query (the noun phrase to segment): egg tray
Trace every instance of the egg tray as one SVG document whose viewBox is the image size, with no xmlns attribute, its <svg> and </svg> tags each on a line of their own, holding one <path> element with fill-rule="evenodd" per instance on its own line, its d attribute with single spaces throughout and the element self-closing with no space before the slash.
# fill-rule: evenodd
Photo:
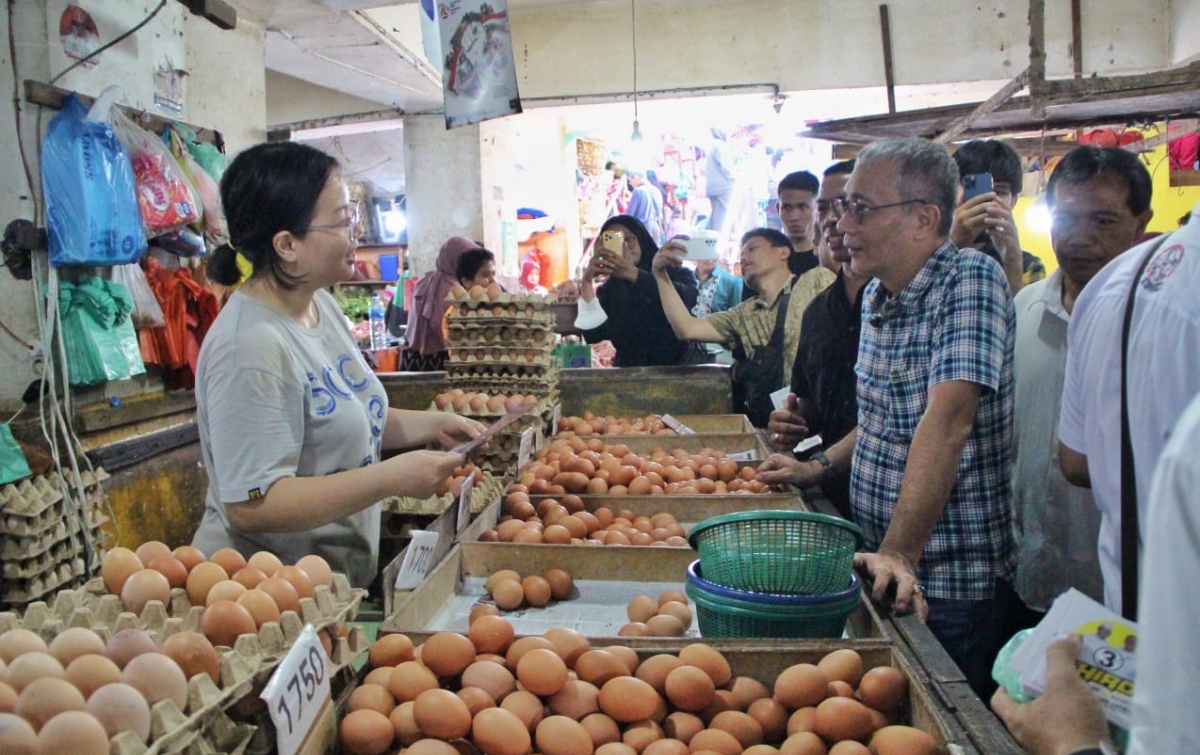
<svg viewBox="0 0 1200 755">
<path fill-rule="evenodd" d="M 65 519 L 60 516 L 52 527 L 35 535 L 19 536 L 0 536 L 0 576 L 7 576 L 11 565 L 15 562 L 31 560 L 47 552 L 56 545 L 69 540 L 71 535 L 78 532 L 77 528 L 71 527 Z M 103 536 L 101 528 L 109 519 L 94 509 L 91 512 L 89 527 L 94 542 Z M 22 573 L 15 576 L 28 576 Z"/>
<path fill-rule="evenodd" d="M 447 316 L 447 326 L 485 327 L 489 326 L 504 327 L 514 327 L 519 326 L 552 329 L 554 324 L 554 314 L 549 311 L 517 310 L 514 304 L 507 307 L 500 305 L 471 307 L 467 304 L 460 304 L 457 309 L 451 309 Z"/>
<path fill-rule="evenodd" d="M 464 381 L 476 378 L 488 379 L 505 378 L 518 380 L 531 379 L 557 379 L 558 364 L 550 360 L 546 363 L 532 363 L 509 364 L 476 362 L 468 363 L 451 360 L 446 363 L 447 379 L 457 387 Z"/>
<path fill-rule="evenodd" d="M 529 395 L 555 403 L 559 402 L 558 374 L 553 371 L 544 377 L 479 376 L 475 375 L 467 376 L 455 381 L 454 387 L 469 392 L 510 395 L 514 394 Z"/>
<path fill-rule="evenodd" d="M 542 350 L 518 348 L 511 349 L 498 347 L 451 347 L 449 354 L 448 364 L 458 364 L 496 366 L 537 367 L 548 367 L 554 362 L 549 350 Z M 494 352 L 500 350 L 499 356 Z"/>
<path fill-rule="evenodd" d="M 439 496 L 437 495 L 422 499 L 399 496 L 386 497 L 382 502 L 384 511 L 395 514 L 438 516 L 450 506 L 456 505 L 457 499 L 450 492 Z M 501 475 L 494 475 L 485 470 L 482 478 L 473 484 L 470 505 L 470 510 L 473 514 L 481 511 L 491 502 L 498 498 L 509 482 Z"/>
<path fill-rule="evenodd" d="M 458 411 L 448 404 L 439 409 L 434 402 L 428 406 L 428 411 L 434 411 L 458 414 L 458 415 L 474 419 L 478 419 L 487 422 L 504 416 L 508 413 L 502 408 L 494 410 L 482 409 L 478 410 L 470 409 Z M 551 402 L 543 397 L 528 413 L 535 413 L 540 415 L 551 408 Z M 503 395 L 505 394 L 487 394 L 491 396 Z M 476 393 L 488 393 L 485 391 L 476 391 Z"/>
<path fill-rule="evenodd" d="M 484 296 L 477 299 L 472 298 L 465 292 L 456 297 L 451 294 L 447 294 L 445 301 L 456 303 L 464 303 L 480 305 L 493 304 L 509 304 L 513 303 L 532 306 L 537 309 L 547 309 L 554 300 L 549 295 L 523 294 L 516 294 L 503 291 L 494 296 Z"/>
<path fill-rule="evenodd" d="M 508 326 L 483 326 L 468 320 L 457 319 L 448 325 L 449 333 L 446 341 L 451 348 L 467 346 L 506 346 L 549 350 L 553 348 L 555 339 L 552 331 L 544 327 L 528 325 L 524 322 Z"/>
<path fill-rule="evenodd" d="M 24 537 L 35 535 L 52 527 L 63 519 L 63 504 L 71 501 L 61 488 L 61 484 L 57 476 L 41 476 L 0 487 L 0 535 Z M 83 509 L 104 504 L 104 494 L 100 484 L 110 477 L 101 467 L 94 472 L 86 471 L 81 474 L 86 498 Z"/>
</svg>

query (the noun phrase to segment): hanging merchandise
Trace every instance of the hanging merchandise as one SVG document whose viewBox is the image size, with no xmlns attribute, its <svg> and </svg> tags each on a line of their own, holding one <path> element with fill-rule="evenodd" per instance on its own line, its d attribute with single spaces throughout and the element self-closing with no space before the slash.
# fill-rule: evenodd
<svg viewBox="0 0 1200 755">
<path fill-rule="evenodd" d="M 20 445 L 15 439 L 8 423 L 0 424 L 0 484 L 5 484 L 17 481 L 30 476 L 32 472 L 23 450 Z"/>
<path fill-rule="evenodd" d="M 172 122 L 172 128 L 176 130 L 191 155 L 199 166 L 205 171 L 219 184 L 230 161 L 228 157 L 224 154 L 213 144 L 200 141 L 195 133 L 190 127 L 178 122 Z"/>
<path fill-rule="evenodd" d="M 190 270 L 185 268 L 167 269 L 152 256 L 146 259 L 146 276 L 149 286 L 162 306 L 165 323 L 164 327 L 148 328 L 138 333 L 141 352 L 147 363 L 164 367 L 164 379 L 169 388 L 193 388 L 200 347 L 209 328 L 219 312 L 217 297 L 195 281 Z"/>
<path fill-rule="evenodd" d="M 131 316 L 135 330 L 140 330 L 144 328 L 163 326 L 165 323 L 163 311 L 140 266 L 136 264 L 114 266 L 112 270 L 112 280 L 120 284 L 129 292 L 133 305 Z"/>
<path fill-rule="evenodd" d="M 138 202 L 147 239 L 198 222 L 201 218 L 201 207 L 196 198 L 197 194 L 170 152 L 158 137 L 141 128 L 121 112 L 114 109 L 112 113 L 113 129 L 128 151 L 136 179 Z"/>
<path fill-rule="evenodd" d="M 147 246 L 139 215 L 134 175 L 128 154 L 108 122 L 109 104 L 114 93 L 105 92 L 91 111 L 73 94 L 67 95 L 61 112 L 51 121 L 44 144 L 41 162 L 49 241 L 49 260 L 54 266 L 124 264 L 136 261 L 144 252 Z"/>
<path fill-rule="evenodd" d="M 198 195 L 203 208 L 203 231 L 214 238 L 219 245 L 228 241 L 228 230 L 221 202 L 220 191 L 217 181 L 199 166 L 188 149 L 182 136 L 176 126 L 169 126 L 162 137 L 168 142 L 170 150 Z"/>
<path fill-rule="evenodd" d="M 187 227 L 182 227 L 156 237 L 152 241 L 154 245 L 164 250 L 181 257 L 200 257 L 205 255 L 207 251 L 204 240 L 199 234 Z"/>
<path fill-rule="evenodd" d="M 64 281 L 59 282 L 59 305 L 69 381 L 73 385 L 88 385 L 122 379 L 146 372 L 139 352 L 138 341 L 131 317 L 133 302 L 127 290 L 118 283 L 84 275 L 74 284 Z"/>
</svg>

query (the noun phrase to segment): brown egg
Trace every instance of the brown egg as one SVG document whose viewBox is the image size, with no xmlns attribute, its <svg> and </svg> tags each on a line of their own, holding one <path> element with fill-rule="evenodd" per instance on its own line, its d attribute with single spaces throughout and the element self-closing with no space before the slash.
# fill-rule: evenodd
<svg viewBox="0 0 1200 755">
<path fill-rule="evenodd" d="M 786 708 L 772 697 L 763 697 L 752 702 L 745 711 L 757 721 L 764 731 L 764 740 L 770 742 L 778 742 L 783 740 L 787 733 L 788 714 Z"/>
<path fill-rule="evenodd" d="M 562 715 L 555 715 L 546 718 L 537 726 L 535 739 L 538 751 L 543 755 L 592 755 L 594 744 L 586 728 L 576 720 Z"/>
<path fill-rule="evenodd" d="M 762 728 L 754 718 L 745 713 L 733 710 L 719 712 L 709 723 L 710 728 L 720 729 L 733 735 L 739 742 L 744 749 L 752 746 L 762 744 L 764 740 L 764 733 Z"/>
<path fill-rule="evenodd" d="M 170 548 L 160 541 L 152 540 L 142 544 L 136 549 L 135 554 L 138 558 L 140 562 L 148 568 L 150 563 L 161 556 L 167 555 L 171 555 L 172 552 Z"/>
<path fill-rule="evenodd" d="M 542 577 L 536 575 L 523 578 L 521 582 L 525 601 L 534 607 L 543 607 L 548 604 L 551 597 L 551 588 L 549 582 Z"/>
<path fill-rule="evenodd" d="M 158 647 L 146 632 L 137 629 L 129 628 L 117 632 L 109 641 L 106 647 L 106 656 L 120 668 L 124 669 L 132 659 L 142 654 L 158 652 Z"/>
<path fill-rule="evenodd" d="M 268 594 L 275 602 L 281 613 L 287 611 L 299 612 L 299 596 L 294 586 L 289 582 L 279 577 L 269 577 L 257 585 L 256 589 L 260 590 Z"/>
<path fill-rule="evenodd" d="M 12 713 L 15 708 L 16 702 L 18 697 L 18 693 L 5 683 L 0 680 L 0 713 Z"/>
<path fill-rule="evenodd" d="M 634 723 L 626 727 L 621 740 L 640 754 L 651 744 L 664 738 L 664 733 L 660 725 L 652 720 L 648 720 Z"/>
<path fill-rule="evenodd" d="M 372 669 L 363 679 L 363 684 L 376 684 L 382 686 L 387 687 L 393 667 L 389 666 L 380 666 Z"/>
<path fill-rule="evenodd" d="M 110 594 L 120 595 L 126 579 L 132 574 L 144 568 L 143 564 L 133 551 L 126 548 L 118 547 L 108 551 L 103 558 L 101 568 L 101 575 L 106 588 Z"/>
<path fill-rule="evenodd" d="M 796 710 L 789 716 L 787 724 L 787 733 L 789 736 L 800 732 L 811 732 L 815 731 L 815 720 L 816 706 L 808 706 Z"/>
<path fill-rule="evenodd" d="M 333 580 L 333 570 L 325 559 L 317 555 L 307 555 L 298 560 L 294 566 L 306 573 L 314 586 L 321 585 L 332 588 Z"/>
<path fill-rule="evenodd" d="M 682 622 L 674 616 L 666 614 L 660 614 L 650 618 L 646 623 L 647 630 L 650 636 L 661 637 L 681 637 L 685 632 L 685 628 Z"/>
<path fill-rule="evenodd" d="M 268 551 L 257 551 L 246 561 L 246 565 L 253 566 L 261 570 L 269 577 L 274 577 L 283 565 L 279 558 L 274 554 Z"/>
<path fill-rule="evenodd" d="M 246 607 L 231 600 L 219 600 L 207 606 L 201 619 L 200 630 L 215 646 L 233 647 L 238 637 L 244 634 L 256 634 L 257 626 L 253 617 Z"/>
<path fill-rule="evenodd" d="M 488 708 L 478 713 L 473 720 L 471 732 L 475 744 L 486 755 L 525 755 L 529 752 L 532 741 L 529 730 L 515 714 L 503 708 Z"/>
<path fill-rule="evenodd" d="M 463 755 L 454 745 L 439 739 L 427 738 L 422 738 L 407 746 L 403 751 L 404 755 Z M 473 754 L 479 752 L 464 739 L 457 740 L 464 748 L 469 747 L 469 752 Z"/>
<path fill-rule="evenodd" d="M 84 710 L 96 718 L 101 724 L 110 738 L 123 731 L 132 731 L 143 744 L 148 741 L 150 731 L 151 717 L 149 704 L 139 691 L 123 682 L 105 685 L 88 698 Z"/>
<path fill-rule="evenodd" d="M 397 705 L 388 717 L 393 726 L 395 738 L 401 745 L 408 746 L 424 738 L 423 734 L 413 718 L 413 710 L 414 704 L 411 700 Z"/>
<path fill-rule="evenodd" d="M 460 284 L 454 282 L 449 292 L 449 297 L 453 299 L 463 299 L 467 294 L 466 289 Z"/>
<path fill-rule="evenodd" d="M 311 598 L 315 597 L 315 585 L 313 581 L 306 572 L 294 566 L 281 566 L 273 576 L 284 579 L 292 584 L 300 598 Z"/>
<path fill-rule="evenodd" d="M 774 687 L 774 697 L 786 707 L 793 710 L 799 708 L 818 705 L 825 697 L 828 683 L 826 676 L 813 664 L 795 664 L 782 672 L 776 680 Z"/>
<path fill-rule="evenodd" d="M 29 723 L 15 714 L 7 712 L 0 712 L 0 751 L 8 755 L 38 755 L 37 733 Z"/>
<path fill-rule="evenodd" d="M 729 663 L 719 651 L 704 643 L 693 643 L 682 648 L 679 654 L 679 659 L 686 665 L 691 665 L 703 669 L 710 677 L 716 687 L 723 687 L 732 677 L 732 673 Z"/>
<path fill-rule="evenodd" d="M 691 627 L 693 618 L 692 613 L 685 602 L 674 601 L 669 601 L 660 606 L 658 610 L 660 615 L 668 615 L 677 619 L 681 624 L 685 630 Z"/>
<path fill-rule="evenodd" d="M 472 718 L 480 711 L 487 708 L 496 706 L 494 698 L 486 691 L 478 687 L 469 686 L 465 686 L 456 692 L 457 696 L 466 704 Z"/>
<path fill-rule="evenodd" d="M 633 675 L 640 663 L 640 659 L 637 652 L 630 647 L 619 645 L 608 645 L 603 650 L 616 657 L 624 663 L 629 674 Z"/>
<path fill-rule="evenodd" d="M 611 679 L 601 687 L 599 697 L 601 710 L 619 722 L 626 723 L 646 720 L 652 717 L 663 701 L 654 688 L 642 680 L 629 676 L 622 676 Z"/>
<path fill-rule="evenodd" d="M 814 728 L 815 733 L 827 741 L 855 740 L 866 741 L 874 731 L 873 719 L 867 707 L 856 700 L 839 697 L 825 699 L 817 707 Z"/>
<path fill-rule="evenodd" d="M 631 622 L 642 623 L 646 622 L 657 613 L 657 602 L 651 597 L 644 595 L 638 595 L 629 602 L 626 609 L 626 614 Z"/>
<path fill-rule="evenodd" d="M 803 731 L 792 735 L 783 742 L 779 749 L 780 755 L 827 755 L 828 751 L 824 741 L 817 735 L 810 731 Z"/>
<path fill-rule="evenodd" d="M 396 732 L 389 718 L 376 711 L 363 709 L 350 713 L 343 718 L 339 727 L 339 738 L 343 750 L 350 755 L 383 755 L 391 746 Z"/>
<path fill-rule="evenodd" d="M 505 652 L 514 639 L 515 631 L 509 621 L 499 616 L 487 615 L 470 622 L 468 636 L 475 648 L 477 653 L 492 653 L 501 654 Z"/>
<path fill-rule="evenodd" d="M 514 714 L 525 726 L 528 731 L 532 733 L 543 718 L 546 710 L 542 700 L 531 692 L 524 690 L 518 690 L 506 696 L 501 702 L 499 707 Z"/>
<path fill-rule="evenodd" d="M 46 652 L 35 652 L 26 653 L 16 658 L 7 665 L 3 681 L 10 687 L 19 694 L 27 685 L 40 678 L 53 678 L 64 679 L 65 671 L 61 663 L 53 656 Z"/>
<path fill-rule="evenodd" d="M 751 677 L 745 676 L 736 676 L 731 681 L 729 688 L 738 698 L 740 702 L 739 709 L 746 711 L 752 703 L 760 699 L 771 697 L 771 691 L 761 682 Z"/>
<path fill-rule="evenodd" d="M 599 747 L 606 744 L 621 741 L 621 734 L 617 723 L 610 717 L 603 713 L 593 713 L 583 718 L 580 723 L 589 734 L 594 746 Z"/>
<path fill-rule="evenodd" d="M 525 593 L 519 581 L 510 579 L 505 579 L 498 582 L 491 591 L 493 598 L 498 606 L 504 610 L 515 610 L 523 604 L 525 597 Z"/>
<path fill-rule="evenodd" d="M 921 730 L 906 726 L 886 726 L 875 732 L 870 741 L 870 750 L 873 755 L 937 755 L 940 751 L 937 740 L 931 735 Z"/>
<path fill-rule="evenodd" d="M 902 671 L 892 667 L 882 666 L 871 669 L 864 674 L 858 686 L 858 694 L 863 703 L 870 707 L 885 713 L 894 713 L 902 707 L 907 696 L 908 683 Z"/>
<path fill-rule="evenodd" d="M 629 670 L 621 658 L 603 649 L 592 649 L 580 654 L 574 665 L 574 669 L 579 678 L 601 688 L 610 680 L 620 676 L 629 676 Z"/>
<path fill-rule="evenodd" d="M 92 630 L 80 627 L 72 627 L 64 630 L 51 641 L 48 650 L 64 667 L 68 667 L 76 658 L 89 654 L 103 654 L 105 650 L 104 641 Z"/>
<path fill-rule="evenodd" d="M 45 641 L 35 633 L 29 630 L 21 628 L 15 628 L 0 634 L 0 660 L 6 664 L 11 663 L 14 658 L 27 652 L 48 652 L 48 647 Z"/>
<path fill-rule="evenodd" d="M 231 579 L 227 579 L 216 583 L 211 587 L 205 600 L 205 605 L 209 606 L 218 601 L 236 601 L 242 595 L 247 592 L 247 588 L 241 583 Z"/>
<path fill-rule="evenodd" d="M 468 296 L 473 301 L 477 301 L 483 299 L 486 295 L 486 288 L 481 285 L 473 285 L 468 291 Z"/>
<path fill-rule="evenodd" d="M 346 701 L 347 710 L 351 712 L 364 709 L 376 710 L 387 717 L 397 705 L 391 693 L 384 686 L 364 683 L 355 688 Z"/>
<path fill-rule="evenodd" d="M 415 661 L 409 661 L 397 664 L 393 670 L 387 686 L 389 690 L 398 702 L 405 702 L 414 700 L 420 693 L 430 689 L 437 689 L 439 685 L 436 675 L 425 666 Z"/>
<path fill-rule="evenodd" d="M 206 673 L 214 683 L 220 683 L 220 662 L 218 653 L 208 638 L 198 632 L 180 631 L 167 638 L 163 643 L 162 652 L 176 662 L 188 680 L 200 673 Z"/>
<path fill-rule="evenodd" d="M 102 724 L 93 716 L 80 710 L 62 712 L 46 723 L 38 734 L 38 755 L 109 755 L 109 740 Z"/>
<path fill-rule="evenodd" d="M 664 687 L 666 697 L 677 709 L 690 712 L 703 712 L 712 704 L 715 695 L 715 687 L 712 680 L 704 670 L 693 666 L 681 665 L 667 674 Z"/>
<path fill-rule="evenodd" d="M 679 740 L 670 738 L 663 738 L 650 743 L 642 752 L 642 755 L 688 755 L 689 751 L 688 746 Z"/>
<path fill-rule="evenodd" d="M 497 702 L 516 689 L 516 680 L 514 676 L 509 670 L 500 664 L 489 661 L 475 661 L 462 672 L 461 681 L 462 686 L 476 687 L 488 693 L 493 702 Z"/>
<path fill-rule="evenodd" d="M 181 712 L 185 710 L 187 702 L 187 681 L 178 664 L 166 655 L 159 653 L 147 653 L 132 659 L 122 672 L 122 681 L 140 691 L 152 708 L 159 700 L 171 700 Z"/>
<path fill-rule="evenodd" d="M 828 755 L 871 755 L 869 749 L 860 743 L 852 740 L 846 740 L 834 744 L 830 749 Z"/>
<path fill-rule="evenodd" d="M 163 574 L 171 588 L 181 588 L 185 586 L 188 573 L 187 567 L 170 553 L 159 556 L 149 563 L 148 568 Z"/>
<path fill-rule="evenodd" d="M 579 721 L 589 715 L 599 712 L 598 694 L 599 690 L 595 685 L 576 679 L 568 679 L 561 689 L 547 699 L 547 705 L 553 713 Z"/>
<path fill-rule="evenodd" d="M 171 586 L 166 576 L 158 571 L 151 569 L 142 569 L 129 576 L 124 585 L 121 594 L 121 602 L 127 611 L 140 615 L 148 603 L 152 601 L 158 601 L 165 606 L 169 602 Z"/>
<path fill-rule="evenodd" d="M 472 716 L 466 703 L 452 692 L 442 689 L 433 689 L 421 693 L 414 701 L 413 716 L 418 726 L 426 736 L 444 740 L 451 740 L 466 736 L 471 728 Z"/>
<path fill-rule="evenodd" d="M 568 666 L 573 668 L 579 656 L 591 649 L 589 640 L 577 631 L 563 627 L 556 627 L 545 631 L 544 636 L 554 645 L 557 652 Z"/>
<path fill-rule="evenodd" d="M 254 567 L 246 566 L 237 571 L 232 577 L 233 581 L 240 583 L 248 589 L 254 589 L 267 577 L 262 571 Z"/>
<path fill-rule="evenodd" d="M 19 693 L 14 712 L 30 723 L 34 728 L 39 730 L 54 716 L 65 711 L 83 711 L 85 704 L 84 696 L 71 684 L 62 678 L 44 677 L 29 682 Z"/>
<path fill-rule="evenodd" d="M 568 671 L 565 663 L 555 650 L 537 648 L 523 654 L 517 666 L 517 677 L 524 688 L 537 695 L 550 696 L 560 691 L 568 679 Z"/>
<path fill-rule="evenodd" d="M 371 666 L 376 668 L 384 666 L 393 667 L 405 662 L 414 660 L 414 647 L 412 642 L 405 634 L 395 633 L 380 636 L 371 646 L 369 652 L 369 662 Z"/>
<path fill-rule="evenodd" d="M 779 749 L 773 746 L 766 744 L 758 744 L 745 749 L 742 755 L 779 755 Z"/>
<path fill-rule="evenodd" d="M 613 742 L 602 745 L 595 750 L 595 755 L 639 755 L 636 750 L 622 742 Z"/>
<path fill-rule="evenodd" d="M 207 596 L 212 587 L 218 583 L 229 579 L 227 572 L 220 564 L 214 561 L 200 563 L 189 572 L 186 582 L 186 588 L 189 600 L 193 606 L 202 606 L 206 605 Z"/>
<path fill-rule="evenodd" d="M 446 677 L 457 676 L 476 659 L 476 650 L 469 638 L 454 632 L 438 632 L 430 637 L 422 646 L 421 659 L 425 666 L 439 676 Z"/>
<path fill-rule="evenodd" d="M 525 636 L 517 639 L 511 644 L 505 655 L 505 661 L 509 669 L 516 669 L 523 655 L 534 649 L 544 649 L 556 652 L 554 644 L 546 638 L 541 636 Z"/>
<path fill-rule="evenodd" d="M 225 578 L 230 578 L 247 565 L 247 561 L 243 555 L 238 551 L 229 547 L 216 550 L 210 557 L 210 561 L 222 567 L 226 574 Z"/>
<path fill-rule="evenodd" d="M 855 694 L 854 690 L 847 682 L 840 680 L 833 680 L 828 683 L 826 694 L 827 697 L 841 697 L 854 698 Z"/>
<path fill-rule="evenodd" d="M 191 545 L 184 545 L 176 548 L 172 553 L 175 558 L 182 563 L 189 572 L 193 568 L 197 565 L 207 560 L 207 558 L 203 552 Z"/>
<path fill-rule="evenodd" d="M 703 750 L 711 751 L 723 755 L 741 755 L 743 748 L 736 738 L 727 732 L 719 729 L 707 728 L 697 733 L 689 743 L 689 749 L 694 753 Z"/>
<path fill-rule="evenodd" d="M 235 602 L 248 610 L 254 620 L 256 628 L 260 628 L 265 624 L 271 622 L 278 622 L 280 618 L 280 612 L 273 598 L 264 591 L 257 589 L 250 589 L 237 596 Z"/>
<path fill-rule="evenodd" d="M 689 743 L 694 736 L 705 728 L 703 720 L 694 714 L 676 711 L 669 714 L 664 721 L 663 725 L 665 736 Z"/>
<path fill-rule="evenodd" d="M 645 637 L 650 636 L 650 630 L 646 624 L 639 622 L 630 622 L 625 624 L 618 630 L 617 635 L 624 637 Z"/>
<path fill-rule="evenodd" d="M 861 656 L 855 651 L 851 649 L 838 649 L 827 654 L 818 662 L 817 667 L 824 672 L 829 681 L 844 681 L 852 687 L 857 687 L 863 675 L 863 662 Z"/>
</svg>

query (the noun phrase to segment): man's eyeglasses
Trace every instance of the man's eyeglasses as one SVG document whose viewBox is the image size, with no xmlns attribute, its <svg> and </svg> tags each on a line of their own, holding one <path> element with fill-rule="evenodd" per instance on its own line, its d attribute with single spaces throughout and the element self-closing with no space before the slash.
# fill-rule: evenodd
<svg viewBox="0 0 1200 755">
<path fill-rule="evenodd" d="M 923 199 L 912 199 L 875 206 L 870 206 L 856 200 L 848 200 L 841 198 L 835 198 L 832 203 L 833 210 L 840 215 L 849 217 L 857 224 L 862 224 L 869 213 L 880 210 L 912 204 L 933 204 Z"/>
<path fill-rule="evenodd" d="M 358 238 L 358 232 L 361 227 L 361 213 L 358 205 L 354 205 L 348 218 L 344 221 L 332 224 L 310 225 L 308 230 L 324 231 L 344 231 L 350 240 L 354 240 Z"/>
</svg>

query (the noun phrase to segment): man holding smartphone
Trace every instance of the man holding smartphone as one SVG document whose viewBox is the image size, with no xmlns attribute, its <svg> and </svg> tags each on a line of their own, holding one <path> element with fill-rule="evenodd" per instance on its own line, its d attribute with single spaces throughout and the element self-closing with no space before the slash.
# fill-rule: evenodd
<svg viewBox="0 0 1200 755">
<path fill-rule="evenodd" d="M 974 248 L 987 254 L 1001 264 L 1014 295 L 1024 285 L 1045 278 L 1046 270 L 1040 259 L 1021 249 L 1019 235 L 1012 212 L 1022 188 L 1023 167 L 1019 156 L 1011 146 L 1000 140 L 972 140 L 961 147 L 952 155 L 958 167 L 963 196 L 954 216 L 949 238 L 960 248 Z"/>
</svg>

